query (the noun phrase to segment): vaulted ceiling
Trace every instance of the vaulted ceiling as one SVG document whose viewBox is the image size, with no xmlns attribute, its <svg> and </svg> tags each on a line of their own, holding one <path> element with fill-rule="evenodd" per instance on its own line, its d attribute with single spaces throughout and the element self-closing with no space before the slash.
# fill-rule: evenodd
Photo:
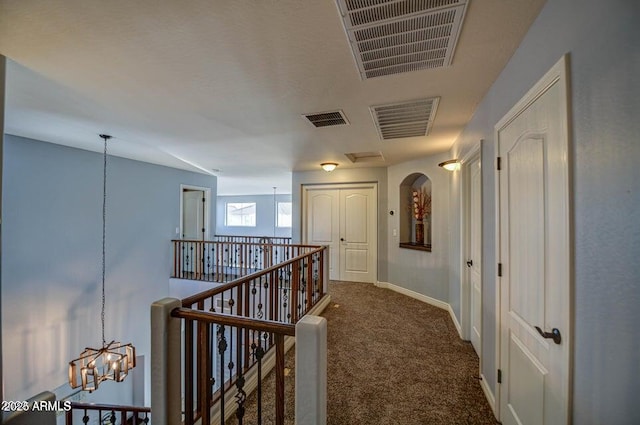
<svg viewBox="0 0 640 425">
<path fill-rule="evenodd" d="M 544 4 L 544 0 L 272 0 L 268 1 L 172 0 L 7 0 L 0 2 L 0 53 L 10 59 L 8 66 L 5 133 L 96 151 L 101 151 L 100 132 L 115 136 L 109 150 L 115 155 L 200 172 L 218 174 L 220 194 L 272 193 L 274 185 L 281 194 L 291 190 L 291 171 L 319 169 L 320 162 L 335 161 L 342 167 L 386 166 L 449 149 L 512 54 Z M 400 131 L 383 140 L 370 107 L 436 98 L 436 107 L 426 135 L 406 137 Z M 397 13 L 382 24 L 366 22 L 362 28 L 370 32 L 398 28 L 414 37 L 391 59 L 379 56 L 393 50 L 390 44 L 376 47 L 377 56 L 365 64 L 353 55 L 359 37 L 342 18 L 346 10 L 361 7 L 370 21 L 378 14 Z M 426 34 L 437 38 L 446 24 L 441 17 L 427 18 L 433 34 L 396 20 L 417 17 L 428 7 L 446 11 L 453 6 L 464 7 L 456 18 L 462 24 L 443 67 L 432 65 L 442 45 L 426 44 Z M 342 110 L 348 124 L 315 127 L 302 114 Z M 367 78 L 366 70 L 376 66 L 410 71 Z M 381 154 L 382 158 L 353 162 L 345 154 Z M 427 51 L 415 53 L 420 46 L 427 46 Z"/>
</svg>

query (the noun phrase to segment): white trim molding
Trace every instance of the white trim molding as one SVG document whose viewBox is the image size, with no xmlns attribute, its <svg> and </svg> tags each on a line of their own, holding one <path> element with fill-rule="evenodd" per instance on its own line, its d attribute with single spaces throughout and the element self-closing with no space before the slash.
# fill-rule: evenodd
<svg viewBox="0 0 640 425">
<path fill-rule="evenodd" d="M 485 375 L 481 373 L 480 376 L 480 385 L 490 406 L 495 417 L 497 417 L 496 404 L 495 396 L 488 385 L 487 380 Z"/>
<path fill-rule="evenodd" d="M 451 305 L 445 302 L 416 292 L 391 283 L 377 281 L 374 286 L 384 289 L 388 289 L 423 302 L 444 310 L 448 311 L 460 338 L 462 339 L 461 327 L 459 322 L 455 315 L 455 314 Z"/>
</svg>

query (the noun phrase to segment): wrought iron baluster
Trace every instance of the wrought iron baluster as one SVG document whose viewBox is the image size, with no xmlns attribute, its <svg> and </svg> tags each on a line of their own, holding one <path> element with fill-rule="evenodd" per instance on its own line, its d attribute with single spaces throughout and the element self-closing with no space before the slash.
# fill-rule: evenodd
<svg viewBox="0 0 640 425">
<path fill-rule="evenodd" d="M 237 405 L 236 416 L 238 420 L 238 424 L 242 425 L 245 411 L 244 405 L 246 400 L 246 393 L 243 388 L 245 383 L 245 377 L 244 379 L 243 369 L 240 364 L 241 358 L 241 351 L 239 346 L 242 339 L 242 334 L 243 330 L 241 328 L 237 328 L 237 334 L 238 347 L 236 347 L 238 364 L 237 367 L 237 375 L 236 384 L 237 392 L 235 396 Z"/>
<path fill-rule="evenodd" d="M 210 273 L 212 264 L 211 259 L 211 254 L 208 243 L 204 243 L 204 251 L 207 255 L 203 256 L 203 261 L 206 260 L 206 266 L 203 271 L 204 276 L 207 281 L 210 279 Z"/>
<path fill-rule="evenodd" d="M 289 302 L 288 283 L 284 280 L 283 272 L 280 268 L 278 278 L 279 286 L 278 290 L 282 292 L 281 300 L 282 299 L 283 314 L 285 314 L 288 321 L 291 317 L 288 307 L 289 305 L 288 300 Z"/>
<path fill-rule="evenodd" d="M 258 343 L 255 347 L 254 352 L 255 358 L 258 364 L 257 369 L 258 382 L 257 387 L 257 421 L 258 425 L 262 425 L 262 360 L 265 354 L 265 351 L 263 347 L 260 339 L 261 335 L 258 332 Z M 264 337 L 265 341 L 268 336 L 265 332 Z"/>
<path fill-rule="evenodd" d="M 220 405 L 221 425 L 224 425 L 225 411 L 224 413 L 225 401 L 225 353 L 227 349 L 227 343 L 225 335 L 225 326 L 219 324 L 218 329 L 218 351 L 220 358 Z"/>
</svg>

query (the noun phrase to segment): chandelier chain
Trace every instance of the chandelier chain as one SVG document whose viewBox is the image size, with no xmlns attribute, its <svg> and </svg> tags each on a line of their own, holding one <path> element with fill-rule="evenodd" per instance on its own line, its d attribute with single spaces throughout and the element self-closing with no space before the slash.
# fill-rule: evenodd
<svg viewBox="0 0 640 425">
<path fill-rule="evenodd" d="M 103 196 L 102 219 L 102 292 L 101 315 L 102 339 L 103 346 L 106 346 L 105 331 L 105 287 L 106 253 L 106 211 L 107 167 L 107 142 L 109 138 L 105 134 L 104 141 L 103 170 Z"/>
</svg>

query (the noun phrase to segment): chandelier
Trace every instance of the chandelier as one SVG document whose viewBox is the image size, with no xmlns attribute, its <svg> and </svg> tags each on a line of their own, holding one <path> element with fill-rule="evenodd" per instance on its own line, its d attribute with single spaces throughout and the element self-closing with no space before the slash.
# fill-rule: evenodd
<svg viewBox="0 0 640 425">
<path fill-rule="evenodd" d="M 106 214 L 107 153 L 107 141 L 113 137 L 102 133 L 99 138 L 104 139 L 103 172 L 103 197 L 102 220 L 102 295 L 101 314 L 102 348 L 85 348 L 78 358 L 69 362 L 69 385 L 74 389 L 81 386 L 83 390 L 91 392 L 97 390 L 100 383 L 109 380 L 120 382 L 124 380 L 128 373 L 135 365 L 135 349 L 131 343 L 123 344 L 114 340 L 107 343 L 105 337 L 105 264 Z"/>
</svg>

